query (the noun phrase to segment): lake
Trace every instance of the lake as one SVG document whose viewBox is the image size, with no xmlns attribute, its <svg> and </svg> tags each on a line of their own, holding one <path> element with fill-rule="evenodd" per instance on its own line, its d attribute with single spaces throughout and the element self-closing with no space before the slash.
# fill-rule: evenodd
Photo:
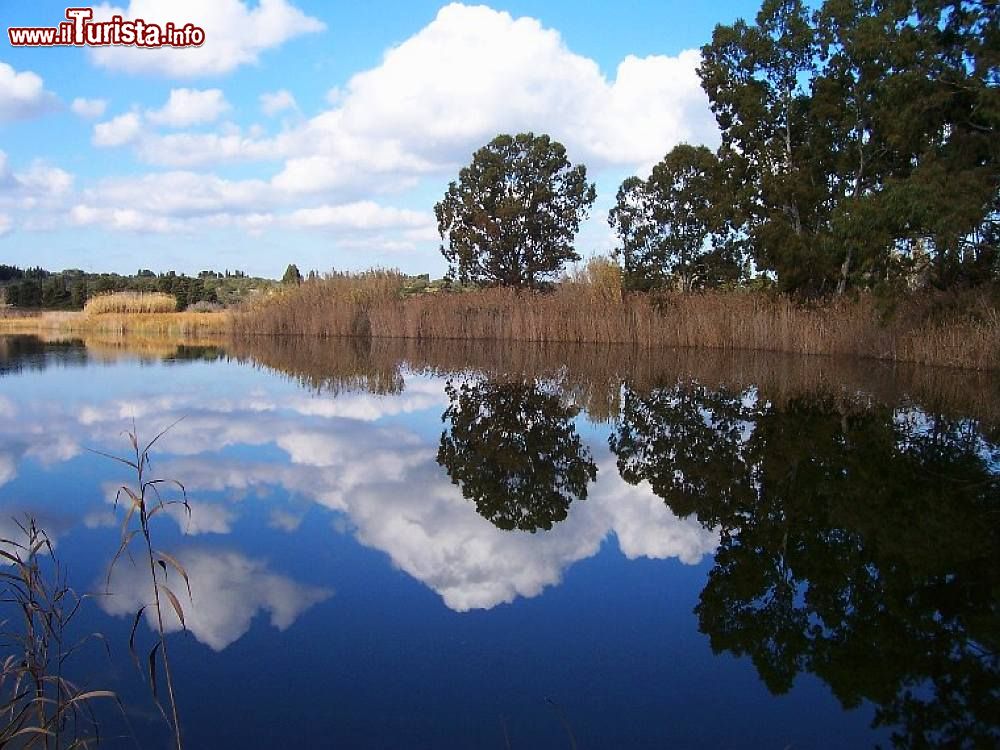
<svg viewBox="0 0 1000 750">
<path fill-rule="evenodd" d="M 562 346 L 287 339 L 205 343 L 0 337 L 0 536 L 16 539 L 18 519 L 37 518 L 76 591 L 93 593 L 72 623 L 74 637 L 101 632 L 111 655 L 96 641 L 72 655 L 64 668 L 82 687 L 117 691 L 125 710 L 97 701 L 102 739 L 110 747 L 168 747 L 171 737 L 144 681 L 146 656 L 156 640 L 152 609 L 141 614 L 134 641 L 143 669 L 134 666 L 128 645 L 137 610 L 152 598 L 139 547 L 114 563 L 127 504 L 113 501 L 130 468 L 93 451 L 127 456 L 132 425 L 143 441 L 170 427 L 152 448 L 149 476 L 183 482 L 191 508 L 173 504 L 150 521 L 154 544 L 184 565 L 192 593 L 168 565 L 161 573 L 182 604 L 187 629 L 165 604 L 167 641 L 186 747 L 545 748 L 735 748 L 988 747 L 1000 742 L 1000 394 L 996 378 L 976 373 L 817 357 Z M 163 484 L 164 499 L 177 498 L 180 490 Z"/>
</svg>

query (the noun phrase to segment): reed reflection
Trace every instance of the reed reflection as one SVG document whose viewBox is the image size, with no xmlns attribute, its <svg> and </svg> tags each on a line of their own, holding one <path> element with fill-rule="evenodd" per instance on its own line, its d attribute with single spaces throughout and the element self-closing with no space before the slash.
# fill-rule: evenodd
<svg viewBox="0 0 1000 750">
<path fill-rule="evenodd" d="M 1000 448 L 974 421 L 929 414 L 914 406 L 896 406 L 821 391 L 774 402 L 762 400 L 753 388 L 738 393 L 687 382 L 637 392 L 626 388 L 622 418 L 609 439 L 623 477 L 632 484 L 646 480 L 679 517 L 695 514 L 705 528 L 720 529 L 720 547 L 696 612 L 714 651 L 750 657 L 770 691 L 786 693 L 799 673 L 812 672 L 824 680 L 846 708 L 867 700 L 876 706 L 875 725 L 893 728 L 893 742 L 902 747 L 987 747 L 1000 739 L 1000 633 L 996 593 L 1000 586 L 996 560 L 1000 558 Z"/>
<path fill-rule="evenodd" d="M 450 402 L 442 417 L 447 426 L 441 436 L 437 459 L 466 498 L 474 502 L 479 513 L 501 529 L 531 531 L 549 528 L 566 518 L 571 502 L 586 499 L 589 483 L 596 480 L 597 467 L 572 422 L 579 410 L 563 403 L 558 396 L 536 382 L 500 382 L 480 380 L 458 384 L 449 381 L 444 389 Z"/>
</svg>

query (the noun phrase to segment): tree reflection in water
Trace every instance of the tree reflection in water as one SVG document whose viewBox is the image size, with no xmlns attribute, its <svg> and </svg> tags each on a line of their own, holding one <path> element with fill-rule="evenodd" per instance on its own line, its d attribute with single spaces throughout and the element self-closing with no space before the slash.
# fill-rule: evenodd
<svg viewBox="0 0 1000 750">
<path fill-rule="evenodd" d="M 703 525 L 720 531 L 721 544 L 696 612 L 714 651 L 750 656 L 763 681 L 776 694 L 789 690 L 797 674 L 810 671 L 823 679 L 847 708 L 868 700 L 876 707 L 875 725 L 893 727 L 893 743 L 899 746 L 994 747 L 1000 738 L 1000 664 L 998 656 L 1000 449 L 974 422 L 929 414 L 912 405 L 889 407 L 863 398 L 818 394 L 790 398 L 779 404 L 763 400 L 755 390 L 715 390 L 684 382 L 640 392 L 625 388 L 622 415 L 609 440 L 623 478 L 635 485 L 645 479 L 679 517 L 695 513 Z"/>
<path fill-rule="evenodd" d="M 442 417 L 446 427 L 441 437 L 437 459 L 466 498 L 475 502 L 478 512 L 499 528 L 506 530 L 547 530 L 567 517 L 569 506 L 575 499 L 586 499 L 589 482 L 596 480 L 597 468 L 572 421 L 578 412 L 536 382 L 502 382 L 479 380 L 458 385 L 449 380 L 445 390 L 450 403 Z"/>
</svg>

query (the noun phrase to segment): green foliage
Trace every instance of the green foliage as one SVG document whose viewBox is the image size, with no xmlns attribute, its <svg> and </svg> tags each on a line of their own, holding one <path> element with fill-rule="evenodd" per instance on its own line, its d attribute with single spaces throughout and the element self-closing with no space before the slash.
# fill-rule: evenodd
<svg viewBox="0 0 1000 750">
<path fill-rule="evenodd" d="M 996 52 L 999 35 L 996 4 L 963 0 L 827 0 L 813 13 L 799 0 L 765 0 L 755 22 L 716 27 L 699 71 L 722 135 L 719 158 L 733 192 L 734 221 L 746 236 L 757 268 L 775 273 L 782 289 L 809 294 L 844 291 L 849 284 L 869 287 L 900 277 L 926 279 L 940 286 L 996 281 L 1000 143 L 997 132 L 1000 121 L 1000 61 Z M 914 259 L 926 254 L 928 273 Z"/>
<path fill-rule="evenodd" d="M 304 281 L 302 275 L 298 268 L 295 264 L 289 264 L 286 269 L 280 282 L 285 285 L 295 285 L 300 284 Z"/>
<path fill-rule="evenodd" d="M 559 273 L 567 262 L 580 260 L 572 244 L 580 224 L 596 198 L 595 187 L 586 180 L 586 168 L 582 165 L 572 166 L 566 156 L 565 147 L 546 136 L 523 133 L 516 136 L 500 135 L 475 153 L 471 164 L 461 170 L 458 181 L 451 183 L 443 199 L 434 207 L 443 244 L 441 251 L 450 264 L 450 275 L 463 283 L 536 288 Z"/>
<path fill-rule="evenodd" d="M 618 192 L 616 206 L 609 212 L 609 223 L 619 235 L 622 245 L 617 254 L 623 261 L 626 285 L 632 289 L 647 289 L 660 286 L 673 279 L 683 292 L 698 287 L 714 286 L 741 277 L 741 265 L 733 245 L 726 243 L 726 206 L 730 203 L 718 158 L 705 147 L 682 144 L 676 147 L 655 167 L 647 181 L 632 177 L 625 180 Z"/>
<path fill-rule="evenodd" d="M 0 288 L 11 306 L 22 308 L 67 309 L 81 310 L 90 298 L 99 295 L 125 291 L 145 293 L 162 292 L 174 296 L 178 301 L 178 309 L 183 310 L 192 305 L 203 303 L 231 306 L 274 283 L 268 280 L 248 277 L 243 273 L 204 271 L 194 278 L 171 271 L 159 275 L 144 269 L 133 276 L 106 273 L 94 274 L 74 269 L 52 272 L 40 268 L 22 269 L 11 266 L 0 266 Z"/>
</svg>

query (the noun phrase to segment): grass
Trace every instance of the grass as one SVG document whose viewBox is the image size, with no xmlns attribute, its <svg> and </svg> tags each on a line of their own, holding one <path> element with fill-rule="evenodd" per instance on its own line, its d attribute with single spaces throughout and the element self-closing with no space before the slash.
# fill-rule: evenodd
<svg viewBox="0 0 1000 750">
<path fill-rule="evenodd" d="M 91 636 L 73 645 L 66 644 L 67 632 L 83 601 L 67 584 L 65 573 L 55 556 L 50 540 L 32 518 L 15 521 L 23 536 L 20 540 L 2 539 L 0 557 L 11 566 L 11 572 L 0 572 L 4 588 L 0 601 L 14 608 L 16 622 L 4 621 L 0 640 L 10 653 L 0 666 L 0 693 L 3 703 L 0 724 L 0 747 L 83 748 L 100 742 L 98 725 L 89 704 L 99 698 L 118 700 L 114 693 L 106 690 L 83 690 L 63 676 L 66 662 Z"/>
<path fill-rule="evenodd" d="M 642 294 L 616 292 L 605 278 L 599 285 L 578 277 L 560 284 L 553 293 L 532 293 L 508 289 L 487 289 L 468 292 L 404 295 L 402 275 L 376 272 L 354 276 L 339 275 L 283 289 L 234 313 L 230 324 L 235 335 L 296 335 L 417 339 L 507 340 L 543 343 L 624 344 L 646 348 L 683 347 L 731 350 L 742 349 L 808 354 L 834 354 L 985 370 L 1000 367 L 1000 310 L 985 296 L 966 299 L 958 311 L 943 311 L 934 297 L 902 303 L 890 318 L 883 315 L 874 296 L 865 295 L 806 306 L 788 297 L 748 291 Z"/>
<path fill-rule="evenodd" d="M 230 325 L 228 313 L 189 312 L 185 311 L 169 313 L 106 313 L 98 315 L 89 315 L 84 312 L 42 312 L 31 315 L 5 316 L 0 317 L 0 333 L 32 333 L 36 334 L 53 333 L 82 333 L 155 336 L 207 336 L 227 333 Z"/>
<path fill-rule="evenodd" d="M 87 301 L 84 307 L 84 312 L 88 315 L 169 313 L 177 311 L 177 301 L 174 296 L 163 293 L 118 292 L 96 296 Z"/>
</svg>

